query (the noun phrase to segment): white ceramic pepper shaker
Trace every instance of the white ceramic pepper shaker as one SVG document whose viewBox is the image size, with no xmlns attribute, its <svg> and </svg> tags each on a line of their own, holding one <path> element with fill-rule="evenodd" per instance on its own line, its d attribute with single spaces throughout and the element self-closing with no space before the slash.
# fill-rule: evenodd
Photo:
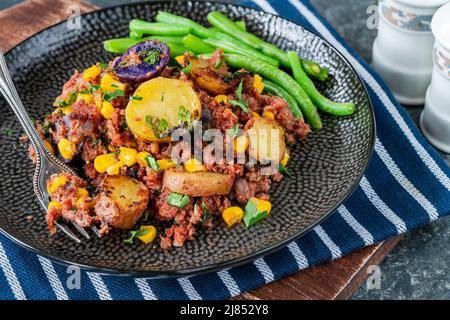
<svg viewBox="0 0 450 320">
<path fill-rule="evenodd" d="M 431 30 L 431 19 L 437 9 L 450 0 L 380 0 L 378 8 L 380 18 L 378 34 L 373 46 L 373 66 L 386 82 L 399 102 L 408 105 L 424 104 L 426 91 L 430 82 L 433 67 L 432 58 L 432 51 L 434 39 Z"/>
<path fill-rule="evenodd" d="M 423 133 L 430 142 L 437 148 L 447 153 L 450 153 L 450 2 L 438 10 L 433 18 L 431 26 L 435 39 L 433 58 L 434 65 L 431 83 L 427 91 L 424 111 L 422 113 L 420 121 L 421 128 Z"/>
</svg>

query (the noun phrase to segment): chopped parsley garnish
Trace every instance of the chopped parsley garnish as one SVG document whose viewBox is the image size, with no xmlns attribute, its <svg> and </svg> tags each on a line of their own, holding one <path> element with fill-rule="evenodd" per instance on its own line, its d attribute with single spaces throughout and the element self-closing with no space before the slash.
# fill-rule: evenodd
<svg viewBox="0 0 450 320">
<path fill-rule="evenodd" d="M 193 66 L 192 63 L 189 63 L 187 66 L 182 69 L 181 68 L 181 72 L 185 73 L 183 74 L 189 75 L 189 73 L 190 73 Z"/>
<path fill-rule="evenodd" d="M 228 133 L 230 137 L 234 137 L 238 135 L 238 132 L 239 128 L 237 123 L 233 128 L 229 129 L 228 128 Z"/>
<path fill-rule="evenodd" d="M 248 106 L 246 102 L 241 102 L 233 100 L 229 100 L 229 103 L 234 106 L 240 107 L 244 112 L 248 112 Z"/>
<path fill-rule="evenodd" d="M 110 101 L 118 97 L 124 96 L 125 95 L 123 90 L 118 89 L 112 92 L 108 92 L 104 94 L 103 99 L 106 101 Z"/>
<path fill-rule="evenodd" d="M 284 166 L 280 164 L 278 167 L 278 170 L 281 174 L 286 175 L 290 177 L 292 177 L 292 175 L 290 171 Z"/>
<path fill-rule="evenodd" d="M 246 100 L 245 102 L 242 98 L 243 80 L 241 80 L 235 92 L 235 94 L 239 101 L 231 100 L 229 102 L 231 105 L 240 107 L 244 112 L 248 112 L 248 104 Z"/>
<path fill-rule="evenodd" d="M 50 133 L 51 123 L 49 122 L 47 122 L 43 124 L 42 127 L 43 134 L 46 136 Z"/>
<path fill-rule="evenodd" d="M 177 207 L 181 209 L 187 205 L 190 201 L 190 200 L 189 196 L 186 195 L 173 192 L 167 197 L 166 202 L 170 205 Z"/>
<path fill-rule="evenodd" d="M 145 158 L 146 161 L 148 165 L 151 169 L 155 171 L 159 171 L 159 166 L 155 158 L 149 155 L 148 154 Z"/>
<path fill-rule="evenodd" d="M 208 208 L 204 202 L 202 202 L 201 206 L 203 214 L 202 215 L 200 222 L 201 223 L 205 222 L 211 215 L 211 214 Z"/>
<path fill-rule="evenodd" d="M 71 105 L 75 102 L 77 97 L 77 93 L 76 92 L 72 92 L 67 100 L 64 100 L 57 102 L 57 106 L 60 107 L 67 107 Z"/>
<path fill-rule="evenodd" d="M 145 57 L 143 60 L 143 62 L 149 64 L 153 64 L 157 63 L 160 59 L 160 52 L 157 50 L 152 50 L 154 51 L 144 53 Z"/>
<path fill-rule="evenodd" d="M 163 134 L 167 131 L 169 127 L 168 122 L 164 119 L 153 118 L 152 116 L 146 115 L 145 120 L 147 127 L 151 128 L 156 137 L 161 138 Z"/>
<path fill-rule="evenodd" d="M 216 69 L 220 68 L 223 64 L 223 60 L 221 59 L 220 59 L 216 61 L 214 65 L 214 66 Z"/>
<path fill-rule="evenodd" d="M 161 96 L 161 102 L 163 102 L 165 98 L 165 94 L 163 93 Z"/>
<path fill-rule="evenodd" d="M 89 88 L 85 89 L 80 91 L 80 94 L 92 94 L 96 91 L 100 89 L 100 86 L 98 85 L 93 85 L 92 83 L 88 83 L 90 84 Z"/>
<path fill-rule="evenodd" d="M 105 69 L 109 68 L 108 67 L 108 64 L 106 63 L 99 63 L 99 67 L 104 70 Z"/>
<path fill-rule="evenodd" d="M 10 137 L 14 134 L 13 133 L 12 129 L 8 128 L 5 128 L 3 132 L 4 135 L 8 137 Z"/>
<path fill-rule="evenodd" d="M 268 212 L 266 211 L 260 211 L 252 200 L 249 200 L 246 205 L 245 208 L 245 213 L 243 219 L 246 226 L 247 227 L 253 226 L 255 224 L 262 219 L 268 217 Z"/>
<path fill-rule="evenodd" d="M 144 98 L 143 97 L 135 95 L 134 95 L 130 97 L 130 100 L 135 101 L 140 101 Z"/>
<path fill-rule="evenodd" d="M 114 88 L 118 88 L 118 85 L 113 83 L 109 85 Z"/>
<path fill-rule="evenodd" d="M 149 231 L 148 229 L 139 229 L 141 230 L 130 231 L 130 237 L 122 242 L 129 244 L 133 244 L 133 241 L 135 237 L 138 237 L 146 235 Z"/>
<path fill-rule="evenodd" d="M 189 110 L 185 107 L 184 106 L 180 106 L 178 110 L 178 118 L 180 123 L 190 123 L 191 121 L 191 114 Z"/>
</svg>

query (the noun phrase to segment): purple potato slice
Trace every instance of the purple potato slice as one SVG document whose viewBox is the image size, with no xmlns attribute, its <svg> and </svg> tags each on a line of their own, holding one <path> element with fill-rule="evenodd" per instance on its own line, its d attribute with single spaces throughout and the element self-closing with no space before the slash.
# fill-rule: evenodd
<svg viewBox="0 0 450 320">
<path fill-rule="evenodd" d="M 170 49 L 166 43 L 156 40 L 149 40 L 137 44 L 130 48 L 120 57 L 115 61 L 113 67 L 117 76 L 120 80 L 128 82 L 141 83 L 158 76 L 163 70 L 170 60 Z"/>
</svg>

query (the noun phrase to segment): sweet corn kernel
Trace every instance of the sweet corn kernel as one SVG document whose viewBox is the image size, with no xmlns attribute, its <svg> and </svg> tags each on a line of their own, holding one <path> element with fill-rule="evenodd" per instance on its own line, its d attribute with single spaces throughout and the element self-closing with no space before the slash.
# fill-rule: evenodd
<svg viewBox="0 0 450 320">
<path fill-rule="evenodd" d="M 261 212 L 262 212 L 266 211 L 268 215 L 269 214 L 271 210 L 271 203 L 268 201 L 253 197 L 248 200 L 251 201 L 255 204 L 257 209 Z"/>
<path fill-rule="evenodd" d="M 185 58 L 184 55 L 180 55 L 180 56 L 175 57 L 175 59 L 181 66 Z"/>
<path fill-rule="evenodd" d="M 85 70 L 82 77 L 86 81 L 90 81 L 95 79 L 101 72 L 101 68 L 96 65 L 93 65 L 93 66 Z"/>
<path fill-rule="evenodd" d="M 101 155 L 100 155 L 95 158 L 94 161 L 94 167 L 98 173 L 104 173 L 107 169 L 108 168 L 116 164 L 118 161 L 116 154 L 112 153 Z"/>
<path fill-rule="evenodd" d="M 236 153 L 240 154 L 245 153 L 249 145 L 249 140 L 246 134 L 239 136 L 234 140 L 234 149 Z"/>
<path fill-rule="evenodd" d="M 106 171 L 109 175 L 116 175 L 120 173 L 120 169 L 125 165 L 125 163 L 121 161 L 118 161 L 117 163 L 107 168 Z"/>
<path fill-rule="evenodd" d="M 47 140 L 44 140 L 44 144 L 50 153 L 55 154 L 54 148 L 52 146 Z"/>
<path fill-rule="evenodd" d="M 77 97 L 77 102 L 81 100 L 83 100 L 87 103 L 85 104 L 89 104 L 93 103 L 94 99 L 94 98 L 93 94 L 85 94 L 79 93 Z"/>
<path fill-rule="evenodd" d="M 157 234 L 157 231 L 155 227 L 151 225 L 147 226 L 141 226 L 139 230 L 147 230 L 147 233 L 143 235 L 136 237 L 140 240 L 146 244 L 148 244 L 152 242 L 155 238 Z"/>
<path fill-rule="evenodd" d="M 170 159 L 160 159 L 162 160 L 157 160 L 157 163 L 160 168 L 160 169 L 165 170 L 176 167 L 177 164 Z"/>
<path fill-rule="evenodd" d="M 282 166 L 286 166 L 288 162 L 289 158 L 289 154 L 286 152 L 283 157 L 280 163 Z"/>
<path fill-rule="evenodd" d="M 275 117 L 273 113 L 274 112 L 268 111 L 264 111 L 262 115 L 262 116 L 266 118 L 275 119 Z"/>
<path fill-rule="evenodd" d="M 148 156 L 151 156 L 150 153 L 144 151 L 142 152 L 137 153 L 135 157 L 137 162 L 141 165 L 143 166 L 147 166 L 147 161 L 144 159 Z"/>
<path fill-rule="evenodd" d="M 56 192 L 59 187 L 64 185 L 68 182 L 68 178 L 65 176 L 63 175 L 59 175 L 61 176 L 56 177 L 48 187 L 47 190 L 50 194 Z"/>
<path fill-rule="evenodd" d="M 68 140 L 64 138 L 60 140 L 58 144 L 58 149 L 62 157 L 67 160 L 72 159 L 77 150 L 76 149 L 76 145 Z"/>
<path fill-rule="evenodd" d="M 59 209 L 62 207 L 60 203 L 55 201 L 51 201 L 50 203 L 49 201 L 48 209 L 54 208 Z"/>
<path fill-rule="evenodd" d="M 103 101 L 105 102 L 102 102 L 102 106 L 100 111 L 104 118 L 109 119 L 114 112 L 115 110 L 111 103 L 107 101 Z"/>
<path fill-rule="evenodd" d="M 262 77 L 256 74 L 254 76 L 254 83 L 253 85 L 256 90 L 261 94 L 264 88 L 264 84 L 262 80 Z"/>
<path fill-rule="evenodd" d="M 91 202 L 91 198 L 89 197 L 82 197 L 78 199 L 77 199 L 76 203 L 76 207 L 80 207 L 81 206 L 85 203 L 89 203 Z"/>
<path fill-rule="evenodd" d="M 255 118 L 260 118 L 260 115 L 257 113 L 256 112 L 252 112 L 252 116 Z"/>
<path fill-rule="evenodd" d="M 113 75 L 109 74 L 106 74 L 102 77 L 100 87 L 106 92 L 113 92 L 117 90 L 120 90 L 125 91 L 125 84 L 124 84 L 116 79 Z"/>
<path fill-rule="evenodd" d="M 135 149 L 131 148 L 124 147 L 120 147 L 119 160 L 120 161 L 121 161 L 127 166 L 131 166 L 135 164 L 137 160 L 136 158 L 137 152 Z"/>
<path fill-rule="evenodd" d="M 226 223 L 228 227 L 230 227 L 237 223 L 240 223 L 242 219 L 244 214 L 243 210 L 239 207 L 234 206 L 236 207 L 230 207 L 224 210 L 222 214 L 223 219 Z"/>
<path fill-rule="evenodd" d="M 227 103 L 228 101 L 228 96 L 224 95 L 218 95 L 214 98 L 217 103 Z"/>
<path fill-rule="evenodd" d="M 78 188 L 77 191 L 77 197 L 80 198 L 85 197 L 89 197 L 89 193 L 86 189 L 82 188 Z"/>
<path fill-rule="evenodd" d="M 190 158 L 192 159 L 187 160 L 185 164 L 184 165 L 184 169 L 188 172 L 194 172 L 205 171 L 205 167 L 202 165 L 200 161 L 195 158 Z"/>
</svg>

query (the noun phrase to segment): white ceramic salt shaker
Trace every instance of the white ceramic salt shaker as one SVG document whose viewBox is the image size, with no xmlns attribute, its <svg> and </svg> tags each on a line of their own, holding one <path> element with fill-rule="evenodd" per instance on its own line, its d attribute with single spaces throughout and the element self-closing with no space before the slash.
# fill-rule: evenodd
<svg viewBox="0 0 450 320">
<path fill-rule="evenodd" d="M 427 88 L 430 82 L 433 67 L 432 56 L 432 51 L 434 39 L 431 30 L 431 18 L 438 8 L 450 0 L 380 0 L 378 8 L 380 18 L 378 34 L 373 46 L 373 66 L 386 82 L 398 101 L 403 104 L 416 105 L 424 103 Z"/>
<path fill-rule="evenodd" d="M 420 124 L 423 133 L 430 142 L 437 148 L 447 153 L 450 153 L 450 2 L 438 10 L 433 18 L 431 26 L 435 39 L 433 58 L 434 65 L 431 83 L 427 91 L 426 96 L 425 107 L 421 115 Z"/>
</svg>

